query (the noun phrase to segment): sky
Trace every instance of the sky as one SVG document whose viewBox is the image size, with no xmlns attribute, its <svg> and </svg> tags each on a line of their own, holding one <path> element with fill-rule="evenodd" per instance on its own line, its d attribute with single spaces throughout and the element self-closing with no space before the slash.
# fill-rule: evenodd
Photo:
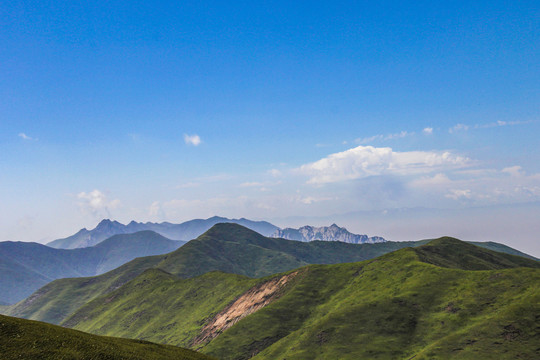
<svg viewBox="0 0 540 360">
<path fill-rule="evenodd" d="M 383 236 L 391 240 L 412 240 L 448 235 L 467 240 L 498 241 L 540 257 L 540 66 L 540 3 L 533 1 L 419 2 L 312 1 L 92 1 L 21 1 L 0 3 L 0 239 L 45 242 L 72 234 L 83 227 L 92 228 L 104 217 L 122 221 L 178 222 L 217 215 L 270 221 L 279 226 L 328 225 L 335 222 L 355 232 Z"/>
</svg>

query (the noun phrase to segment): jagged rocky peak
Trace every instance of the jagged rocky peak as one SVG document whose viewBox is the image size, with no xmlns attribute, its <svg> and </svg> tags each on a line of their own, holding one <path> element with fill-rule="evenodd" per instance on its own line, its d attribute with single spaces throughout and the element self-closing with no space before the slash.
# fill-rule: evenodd
<svg viewBox="0 0 540 360">
<path fill-rule="evenodd" d="M 272 237 L 289 239 L 290 240 L 305 241 L 305 242 L 318 240 L 321 241 L 339 241 L 356 244 L 371 243 L 386 242 L 384 238 L 378 236 L 370 237 L 363 235 L 350 233 L 346 228 L 340 227 L 335 223 L 327 227 L 322 227 L 304 226 L 298 229 L 290 228 L 280 229 L 276 230 Z"/>
</svg>

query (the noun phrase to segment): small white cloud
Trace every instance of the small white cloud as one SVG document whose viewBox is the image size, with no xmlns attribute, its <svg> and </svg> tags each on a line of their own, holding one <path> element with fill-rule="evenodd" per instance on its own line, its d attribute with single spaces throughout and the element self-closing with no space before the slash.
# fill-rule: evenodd
<svg viewBox="0 0 540 360">
<path fill-rule="evenodd" d="M 33 140 L 38 140 L 31 137 L 26 134 L 21 132 L 17 135 L 24 140 L 32 141 Z"/>
<path fill-rule="evenodd" d="M 158 201 L 154 201 L 151 205 L 148 212 L 149 216 L 160 219 L 161 220 L 165 218 L 165 214 L 160 202 Z"/>
<path fill-rule="evenodd" d="M 448 130 L 450 132 L 448 133 L 453 133 L 462 131 L 466 131 L 470 128 L 468 127 L 470 126 L 463 124 L 460 123 L 456 125 Z"/>
<path fill-rule="evenodd" d="M 423 134 L 428 135 L 432 135 L 433 133 L 433 128 L 429 127 L 427 127 L 422 130 Z"/>
<path fill-rule="evenodd" d="M 316 197 L 308 196 L 306 197 L 300 198 L 299 200 L 302 204 L 309 205 L 310 205 L 317 202 L 333 200 L 333 198 L 329 197 Z"/>
<path fill-rule="evenodd" d="M 245 182 L 241 184 L 240 183 L 240 187 L 259 187 L 264 185 L 263 183 L 259 182 Z"/>
<path fill-rule="evenodd" d="M 176 186 L 175 188 L 180 189 L 186 188 L 190 188 L 199 187 L 201 184 L 197 182 L 186 182 L 188 183 L 183 183 Z"/>
<path fill-rule="evenodd" d="M 533 121 L 504 121 L 498 120 L 498 121 L 490 123 L 484 124 L 479 124 L 475 125 L 475 128 L 479 129 L 488 128 L 500 127 L 507 126 L 512 126 L 517 125 L 528 124 L 532 122 Z"/>
<path fill-rule="evenodd" d="M 98 217 L 106 216 L 110 216 L 110 210 L 116 208 L 120 206 L 120 200 L 116 199 L 109 201 L 107 197 L 104 193 L 96 189 L 92 191 L 87 193 L 85 192 L 81 192 L 77 194 L 79 209 L 84 213 L 89 213 L 94 215 Z"/>
<path fill-rule="evenodd" d="M 453 182 L 446 175 L 442 173 L 438 173 L 433 176 L 424 176 L 414 180 L 411 182 L 411 186 L 418 188 L 424 189 L 428 187 L 438 187 L 447 186 Z"/>
<path fill-rule="evenodd" d="M 403 138 L 414 135 L 416 133 L 406 131 L 402 131 L 398 133 L 388 134 L 384 135 L 380 134 L 368 137 L 355 139 L 355 143 L 360 144 L 365 144 L 370 143 L 376 140 L 379 140 L 384 141 Z"/>
<path fill-rule="evenodd" d="M 449 198 L 454 200 L 471 199 L 472 195 L 472 194 L 471 190 L 467 189 L 451 189 L 449 193 L 444 196 L 447 198 Z"/>
<path fill-rule="evenodd" d="M 506 173 L 513 177 L 519 177 L 524 175 L 524 173 L 521 166 L 510 166 L 512 167 L 508 167 L 501 170 L 504 173 Z"/>
<path fill-rule="evenodd" d="M 388 140 L 402 138 L 414 135 L 414 132 L 401 131 L 400 133 L 390 134 L 386 135 L 384 138 L 384 140 Z"/>
<path fill-rule="evenodd" d="M 195 134 L 193 135 L 184 134 L 184 140 L 187 145 L 190 145 L 197 146 L 201 144 L 201 140 L 199 136 Z"/>
<path fill-rule="evenodd" d="M 276 169 L 272 169 L 267 172 L 273 177 L 278 177 L 282 176 L 282 172 L 280 170 Z"/>
</svg>

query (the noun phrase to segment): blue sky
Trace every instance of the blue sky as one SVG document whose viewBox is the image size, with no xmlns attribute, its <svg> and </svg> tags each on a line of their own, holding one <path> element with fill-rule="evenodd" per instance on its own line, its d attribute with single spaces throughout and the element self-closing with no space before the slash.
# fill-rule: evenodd
<svg viewBox="0 0 540 360">
<path fill-rule="evenodd" d="M 449 234 L 467 239 L 499 240 L 540 255 L 537 238 L 540 194 L 539 7 L 537 2 L 376 2 L 198 2 L 45 1 L 2 3 L 0 14 L 0 240 L 47 241 L 96 224 L 103 216 L 125 221 L 179 221 L 215 215 L 268 219 L 280 226 L 338 222 L 355 231 L 401 240 Z M 426 222 L 425 208 L 441 210 L 441 215 Z"/>
</svg>

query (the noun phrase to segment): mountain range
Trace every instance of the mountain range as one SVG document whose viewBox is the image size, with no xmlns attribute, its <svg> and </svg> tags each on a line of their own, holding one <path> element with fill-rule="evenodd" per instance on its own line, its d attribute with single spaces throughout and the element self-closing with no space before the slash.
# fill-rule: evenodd
<svg viewBox="0 0 540 360">
<path fill-rule="evenodd" d="M 431 240 L 353 244 L 340 241 L 313 240 L 308 242 L 267 237 L 235 223 L 218 223 L 195 239 L 183 245 L 151 231 L 116 235 L 94 246 L 80 249 L 54 249 L 38 244 L 0 242 L 0 269 L 17 281 L 16 272 L 24 269 L 49 278 L 71 271 L 76 277 L 59 279 L 48 283 L 23 300 L 11 306 L 0 306 L 0 312 L 7 315 L 59 324 L 63 329 L 47 324 L 0 316 L 0 337 L 5 345 L 0 346 L 0 355 L 4 358 L 31 357 L 50 358 L 87 353 L 95 349 L 106 358 L 157 358 L 208 355 L 223 359 L 306 359 L 343 359 L 376 358 L 382 359 L 485 358 L 538 358 L 537 334 L 540 322 L 540 261 L 505 245 L 494 243 L 469 243 L 447 237 Z M 135 253 L 157 251 L 157 244 L 173 247 L 174 251 L 127 260 Z M 78 277 L 87 272 L 96 272 L 110 270 L 98 276 Z M 152 344 L 147 341 L 197 350 L 199 354 L 175 347 Z M 66 337 L 61 346 L 55 345 L 59 336 Z M 141 344 L 113 337 L 137 339 Z M 9 294 L 17 286 L 5 286 Z"/>
<path fill-rule="evenodd" d="M 29 297 L 8 308 L 6 314 L 30 319 L 46 321 L 55 324 L 59 324 L 78 308 L 96 297 L 107 294 L 133 279 L 148 269 L 158 268 L 181 278 L 190 278 L 214 271 L 237 274 L 255 278 L 265 276 L 311 264 L 330 264 L 360 261 L 373 258 L 386 253 L 403 248 L 424 245 L 428 240 L 412 242 L 387 242 L 372 244 L 351 244 L 340 242 L 327 242 L 323 241 L 303 242 L 267 237 L 244 227 L 233 223 L 219 223 L 202 235 L 174 251 L 163 255 L 140 257 L 100 276 L 59 279 L 51 282 L 40 288 Z M 514 252 L 518 252 L 501 244 L 489 243 L 479 243 L 479 245 Z"/>
<path fill-rule="evenodd" d="M 366 235 L 360 235 L 351 233 L 346 229 L 333 224 L 328 227 L 320 227 L 306 226 L 296 229 L 292 228 L 278 229 L 270 236 L 274 237 L 307 242 L 316 240 L 325 241 L 339 241 L 349 243 L 358 244 L 373 243 L 386 242 L 384 238 L 378 236 L 370 237 Z"/>
<path fill-rule="evenodd" d="M 0 301 L 6 304 L 12 304 L 25 298 L 42 286 L 56 279 L 63 278 L 91 276 L 105 273 L 137 257 L 167 253 L 178 248 L 183 245 L 185 241 L 172 241 L 152 231 L 142 231 L 138 233 L 115 235 L 100 243 L 95 246 L 78 249 L 55 249 L 41 244 L 24 242 L 0 242 Z"/>
<path fill-rule="evenodd" d="M 383 238 L 378 236 L 371 237 L 351 233 L 346 229 L 333 224 L 328 227 L 321 227 L 305 226 L 298 229 L 288 228 L 282 229 L 266 221 L 254 221 L 243 218 L 239 219 L 230 219 L 217 216 L 206 219 L 195 219 L 179 224 L 173 224 L 168 222 L 156 223 L 141 223 L 132 221 L 126 225 L 107 219 L 102 220 L 94 229 L 90 230 L 83 228 L 73 235 L 66 238 L 54 240 L 48 243 L 48 247 L 68 249 L 80 248 L 93 246 L 114 235 L 132 233 L 147 230 L 153 231 L 170 239 L 188 241 L 197 237 L 218 223 L 233 223 L 241 225 L 266 236 L 301 241 L 312 241 L 316 240 L 329 241 L 339 241 L 358 244 L 363 243 L 374 243 L 387 241 Z"/>
<path fill-rule="evenodd" d="M 136 259 L 108 273 L 96 277 L 57 280 L 40 289 L 29 298 L 7 309 L 8 314 L 54 322 L 66 327 L 101 335 L 125 337 L 190 348 L 221 359 L 335 359 L 377 358 L 381 359 L 486 358 L 509 359 L 538 357 L 537 335 L 540 309 L 540 263 L 536 260 L 498 252 L 448 237 L 408 243 L 353 244 L 317 241 L 307 243 L 265 237 L 236 224 L 218 224 L 196 239 L 168 254 Z M 488 244 L 491 248 L 504 249 L 501 244 Z"/>
<path fill-rule="evenodd" d="M 197 237 L 218 223 L 235 223 L 246 227 L 264 235 L 269 236 L 280 228 L 265 221 L 254 221 L 243 218 L 239 219 L 230 219 L 216 216 L 206 219 L 195 219 L 179 224 L 173 224 L 168 222 L 156 223 L 149 222 L 143 223 L 132 221 L 126 225 L 107 219 L 102 220 L 94 229 L 90 230 L 83 228 L 75 234 L 66 238 L 54 240 L 48 243 L 47 246 L 55 248 L 70 249 L 93 246 L 114 235 L 121 234 L 125 234 L 148 230 L 155 232 L 169 239 L 175 240 L 188 241 Z"/>
</svg>

